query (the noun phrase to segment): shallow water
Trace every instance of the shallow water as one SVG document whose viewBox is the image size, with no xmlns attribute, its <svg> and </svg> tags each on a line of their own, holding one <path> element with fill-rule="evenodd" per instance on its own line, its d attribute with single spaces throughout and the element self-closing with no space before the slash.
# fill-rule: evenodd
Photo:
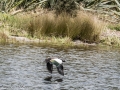
<svg viewBox="0 0 120 90">
<path fill-rule="evenodd" d="M 110 48 L 103 49 L 99 48 L 77 49 L 71 49 L 65 50 L 46 47 L 41 47 L 26 45 L 14 45 L 10 45 L 0 46 L 0 90 L 120 90 L 120 50 L 118 49 L 108 49 Z M 46 65 L 44 61 L 46 57 L 58 57 L 65 60 L 64 67 L 65 76 L 62 76 L 58 74 L 55 66 L 54 69 L 53 74 L 49 74 L 47 70 L 46 69 Z"/>
</svg>

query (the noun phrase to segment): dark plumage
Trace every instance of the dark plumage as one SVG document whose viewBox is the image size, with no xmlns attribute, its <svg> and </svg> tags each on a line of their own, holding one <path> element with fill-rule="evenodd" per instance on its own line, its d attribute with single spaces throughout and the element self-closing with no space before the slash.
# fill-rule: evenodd
<svg viewBox="0 0 120 90">
<path fill-rule="evenodd" d="M 65 61 L 57 58 L 47 58 L 46 60 L 45 58 L 47 68 L 50 73 L 52 73 L 53 69 L 53 65 L 56 65 L 57 70 L 59 74 L 64 75 L 64 69 L 62 63 L 62 62 L 66 62 Z"/>
</svg>

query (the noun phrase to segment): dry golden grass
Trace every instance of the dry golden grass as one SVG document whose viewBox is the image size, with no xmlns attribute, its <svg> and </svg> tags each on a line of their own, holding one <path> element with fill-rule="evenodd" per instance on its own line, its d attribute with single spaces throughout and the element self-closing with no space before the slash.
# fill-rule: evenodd
<svg viewBox="0 0 120 90">
<path fill-rule="evenodd" d="M 31 36 L 34 37 L 38 37 L 38 38 L 44 35 L 44 36 L 48 36 L 52 37 L 50 36 L 61 37 L 68 37 L 72 39 L 72 40 L 77 39 L 79 39 L 86 42 L 97 42 L 99 41 L 99 37 L 104 26 L 101 23 L 97 18 L 87 13 L 80 12 L 77 17 L 73 17 L 75 18 L 69 16 L 65 14 L 63 15 L 64 14 L 57 16 L 56 16 L 53 14 L 47 14 L 36 17 L 35 17 L 32 19 L 31 20 L 27 27 L 28 27 L 28 31 Z"/>
</svg>

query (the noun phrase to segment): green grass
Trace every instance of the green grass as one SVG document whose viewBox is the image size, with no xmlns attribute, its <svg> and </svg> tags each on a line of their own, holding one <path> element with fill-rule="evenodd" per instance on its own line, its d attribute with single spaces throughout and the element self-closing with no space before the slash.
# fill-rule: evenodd
<svg viewBox="0 0 120 90">
<path fill-rule="evenodd" d="M 120 46 L 120 41 L 119 37 L 114 36 L 110 36 L 105 38 L 104 38 L 101 43 L 105 45 L 114 46 Z"/>
<path fill-rule="evenodd" d="M 109 24 L 108 27 L 109 28 L 113 30 L 115 30 L 120 31 L 120 23 L 116 24 Z"/>
<path fill-rule="evenodd" d="M 27 36 L 26 32 L 24 31 L 27 29 L 26 25 L 27 27 L 26 23 L 27 25 L 30 21 L 29 22 L 30 15 L 28 18 L 25 14 L 25 16 L 21 14 L 22 15 L 18 15 L 14 16 L 6 13 L 0 13 L 0 21 L 2 24 L 0 27 L 1 29 L 2 27 L 3 31 L 8 31 L 10 35 L 21 36 Z"/>
</svg>

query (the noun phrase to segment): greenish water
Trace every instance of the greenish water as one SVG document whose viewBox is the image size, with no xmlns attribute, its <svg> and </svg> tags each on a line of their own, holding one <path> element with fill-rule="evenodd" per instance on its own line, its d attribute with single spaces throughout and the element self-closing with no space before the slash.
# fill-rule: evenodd
<svg viewBox="0 0 120 90">
<path fill-rule="evenodd" d="M 73 49 L 67 49 L 65 50 L 61 48 L 61 49 L 46 47 L 40 47 L 29 45 L 15 45 L 9 44 L 11 45 L 0 45 L 0 90 L 120 90 L 120 51 L 119 49 L 115 49 L 107 48 L 106 46 L 106 49 L 94 47 L 89 48 Z M 62 76 L 57 73 L 56 67 L 54 67 L 54 69 L 53 74 L 48 73 L 46 69 L 46 65 L 44 61 L 46 57 L 58 57 L 67 61 L 64 64 L 64 70 L 65 76 Z"/>
</svg>

